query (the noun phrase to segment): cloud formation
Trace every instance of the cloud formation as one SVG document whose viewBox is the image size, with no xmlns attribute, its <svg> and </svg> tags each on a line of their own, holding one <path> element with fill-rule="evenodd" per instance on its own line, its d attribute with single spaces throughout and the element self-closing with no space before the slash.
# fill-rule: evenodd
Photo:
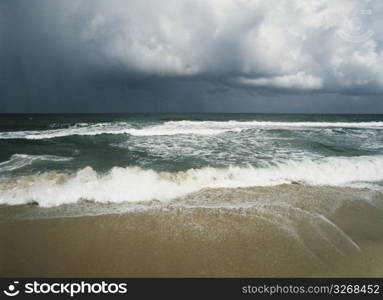
<svg viewBox="0 0 383 300">
<path fill-rule="evenodd" d="M 63 1 L 37 0 L 31 1 L 13 0 L 0 2 L 0 98 L 0 108 L 13 107 L 15 102 L 25 101 L 25 107 L 54 106 L 71 99 L 75 108 L 80 98 L 83 106 L 114 98 L 121 102 L 127 100 L 164 98 L 170 101 L 172 97 L 180 98 L 182 89 L 202 99 L 204 94 L 226 96 L 234 90 L 241 94 L 252 93 L 256 95 L 329 94 L 360 96 L 383 95 L 383 2 L 379 0 L 197 0 L 71 0 Z"/>
<path fill-rule="evenodd" d="M 101 54 L 122 64 L 127 70 L 157 76 L 201 76 L 225 78 L 228 83 L 235 81 L 250 88 L 265 87 L 287 89 L 312 90 L 320 90 L 336 92 L 346 92 L 359 91 L 379 93 L 383 91 L 383 18 L 383 2 L 376 0 L 372 1 L 350 0 L 276 0 L 270 1 L 248 0 L 171 0 L 167 1 L 145 0 L 120 0 L 98 1 L 84 1 L 78 6 L 77 17 L 85 22 L 79 33 L 80 39 L 83 43 L 96 45 Z"/>
</svg>

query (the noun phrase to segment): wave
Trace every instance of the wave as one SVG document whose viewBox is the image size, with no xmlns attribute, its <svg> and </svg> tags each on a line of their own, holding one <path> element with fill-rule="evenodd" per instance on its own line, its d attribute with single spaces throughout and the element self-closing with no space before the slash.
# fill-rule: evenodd
<svg viewBox="0 0 383 300">
<path fill-rule="evenodd" d="M 85 168 L 71 174 L 62 174 L 55 172 L 51 172 L 9 179 L 0 180 L 0 204 L 16 205 L 28 203 L 34 201 L 46 207 L 76 202 L 80 200 L 91 200 L 104 203 L 111 202 L 135 202 L 156 200 L 163 201 L 171 200 L 205 188 L 228 188 L 262 186 L 274 186 L 283 184 L 298 183 L 310 185 L 351 186 L 365 182 L 367 186 L 374 182 L 383 181 L 383 156 L 366 156 L 364 157 L 334 157 L 317 160 L 306 160 L 298 162 L 289 162 L 263 168 L 246 167 L 248 168 L 232 167 L 223 169 L 213 168 L 191 169 L 184 172 L 169 173 L 132 167 L 125 168 L 115 167 L 106 174 L 99 174 L 90 167 Z"/>
<path fill-rule="evenodd" d="M 101 123 L 95 124 L 79 123 L 67 128 L 55 129 L 44 130 L 38 131 L 22 131 L 4 132 L 0 132 L 0 139 L 25 139 L 32 140 L 47 139 L 78 135 L 79 136 L 91 136 L 103 134 L 122 134 L 127 133 L 127 131 L 131 126 L 127 123 L 120 123 Z"/>
<path fill-rule="evenodd" d="M 13 154 L 9 160 L 4 162 L 0 163 L 0 172 L 8 171 L 12 171 L 32 164 L 37 161 L 50 161 L 59 162 L 72 160 L 73 158 L 69 157 L 65 157 L 52 155 L 39 155 L 17 154 Z"/>
<path fill-rule="evenodd" d="M 89 124 L 83 123 L 67 128 L 38 131 L 26 131 L 0 132 L 0 139 L 49 139 L 75 135 L 82 136 L 91 136 L 103 134 L 127 134 L 135 136 L 153 136 L 190 134 L 199 135 L 215 135 L 227 132 L 241 132 L 239 131 L 255 128 L 312 128 L 358 128 L 383 129 L 383 122 L 283 122 L 261 121 L 170 121 L 157 125 L 149 126 L 142 128 L 135 128 L 130 124 L 126 122 Z"/>
</svg>

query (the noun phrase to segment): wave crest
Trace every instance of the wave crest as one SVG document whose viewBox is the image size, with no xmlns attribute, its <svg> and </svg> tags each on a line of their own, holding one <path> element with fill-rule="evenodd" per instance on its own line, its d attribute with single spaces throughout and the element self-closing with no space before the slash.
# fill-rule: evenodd
<svg viewBox="0 0 383 300">
<path fill-rule="evenodd" d="M 4 162 L 0 163 L 0 172 L 4 172 L 11 171 L 24 167 L 33 163 L 37 161 L 49 161 L 62 162 L 72 160 L 72 158 L 70 157 L 66 157 L 51 155 L 38 155 L 18 154 L 13 154 L 9 160 Z"/>
<path fill-rule="evenodd" d="M 106 174 L 100 174 L 88 167 L 71 174 L 62 174 L 53 172 L 0 180 L 0 204 L 16 205 L 36 201 L 42 206 L 54 206 L 69 203 L 73 203 L 82 199 L 93 200 L 99 202 L 134 202 L 156 200 L 165 201 L 181 197 L 204 188 L 229 188 L 259 186 L 272 186 L 297 182 L 309 185 L 352 186 L 357 183 L 366 183 L 366 185 L 383 180 L 383 156 L 373 156 L 371 157 L 335 157 L 318 160 L 306 160 L 298 162 L 288 162 L 265 168 L 246 167 L 248 168 L 232 167 L 224 169 L 213 168 L 191 169 L 184 172 L 171 173 L 167 172 L 157 172 L 136 167 L 129 167 L 125 168 L 115 167 Z"/>
<path fill-rule="evenodd" d="M 103 134 L 127 134 L 135 136 L 147 136 L 186 135 L 192 134 L 197 135 L 215 135 L 227 132 L 241 132 L 239 131 L 255 128 L 343 128 L 362 128 L 379 129 L 383 128 L 383 122 L 284 122 L 262 121 L 187 121 L 169 121 L 161 124 L 149 126 L 142 128 L 134 128 L 129 122 L 104 123 L 92 124 L 80 123 L 68 128 L 44 130 L 42 131 L 27 131 L 5 132 L 0 132 L 0 139 L 28 139 L 32 140 L 39 139 L 49 139 L 75 135 L 82 136 L 93 136 Z"/>
</svg>

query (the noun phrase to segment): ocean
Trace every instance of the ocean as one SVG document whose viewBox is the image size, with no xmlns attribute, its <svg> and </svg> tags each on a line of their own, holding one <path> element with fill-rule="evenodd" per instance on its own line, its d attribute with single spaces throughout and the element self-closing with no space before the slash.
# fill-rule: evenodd
<svg viewBox="0 0 383 300">
<path fill-rule="evenodd" d="M 0 275 L 13 276 L 216 276 L 383 276 L 383 115 L 300 115 L 266 114 L 51 114 L 40 115 L 0 115 L 0 238 L 3 242 L 1 248 Z"/>
</svg>

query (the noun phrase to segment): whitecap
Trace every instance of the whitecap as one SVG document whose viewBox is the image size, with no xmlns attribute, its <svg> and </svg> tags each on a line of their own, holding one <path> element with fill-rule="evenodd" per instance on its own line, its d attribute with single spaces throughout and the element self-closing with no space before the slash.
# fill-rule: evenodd
<svg viewBox="0 0 383 300">
<path fill-rule="evenodd" d="M 383 180 L 383 156 L 366 156 L 362 157 L 335 157 L 297 161 L 288 161 L 272 166 L 259 168 L 249 167 L 210 168 L 192 169 L 182 172 L 158 172 L 137 167 L 115 167 L 105 174 L 99 174 L 90 167 L 85 168 L 71 174 L 62 174 L 55 172 L 51 172 L 0 180 L 0 204 L 16 205 L 36 201 L 42 206 L 54 206 L 66 203 L 73 203 L 83 199 L 92 200 L 98 202 L 135 202 L 157 200 L 166 201 L 187 195 L 205 188 L 230 188 L 260 186 L 273 186 L 295 182 L 308 185 L 349 186 L 369 184 Z"/>
</svg>

